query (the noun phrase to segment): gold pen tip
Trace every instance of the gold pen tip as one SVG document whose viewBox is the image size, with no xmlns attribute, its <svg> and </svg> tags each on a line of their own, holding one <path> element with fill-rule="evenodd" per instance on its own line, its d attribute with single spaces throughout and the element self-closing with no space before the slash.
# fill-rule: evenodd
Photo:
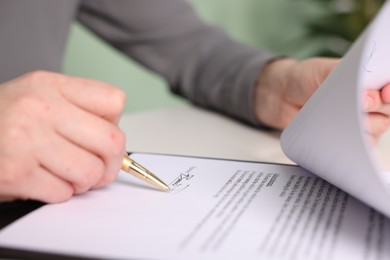
<svg viewBox="0 0 390 260">
<path fill-rule="evenodd" d="M 122 170 L 126 171 L 156 187 L 157 188 L 164 191 L 169 191 L 170 189 L 168 185 L 166 184 L 160 179 L 155 175 L 145 168 L 137 163 L 127 156 L 125 155 L 122 161 Z"/>
<path fill-rule="evenodd" d="M 146 182 L 147 182 L 157 188 L 163 191 L 167 191 L 170 190 L 169 186 L 158 177 L 152 173 L 148 171 L 147 172 L 148 174 L 144 176 Z"/>
<path fill-rule="evenodd" d="M 162 189 L 164 190 L 162 191 L 170 191 L 171 190 L 169 186 L 165 185 L 164 185 Z"/>
<path fill-rule="evenodd" d="M 153 184 L 156 188 L 157 187 L 163 191 L 169 191 L 170 189 L 170 187 L 165 183 L 161 180 L 155 176 L 153 176 L 154 178 Z"/>
</svg>

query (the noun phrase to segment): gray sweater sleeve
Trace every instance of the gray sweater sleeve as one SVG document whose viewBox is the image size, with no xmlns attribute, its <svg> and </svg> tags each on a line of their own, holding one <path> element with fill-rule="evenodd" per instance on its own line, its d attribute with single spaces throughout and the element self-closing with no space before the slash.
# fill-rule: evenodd
<svg viewBox="0 0 390 260">
<path fill-rule="evenodd" d="M 275 56 L 265 51 L 247 47 L 231 39 L 221 30 L 206 24 L 196 15 L 192 7 L 183 0 L 83 0 L 77 19 L 92 31 L 118 49 L 150 69 L 162 75 L 167 81 L 172 91 L 187 98 L 196 104 L 219 111 L 253 124 L 257 124 L 254 114 L 253 103 L 253 92 L 256 79 L 265 63 Z"/>
</svg>

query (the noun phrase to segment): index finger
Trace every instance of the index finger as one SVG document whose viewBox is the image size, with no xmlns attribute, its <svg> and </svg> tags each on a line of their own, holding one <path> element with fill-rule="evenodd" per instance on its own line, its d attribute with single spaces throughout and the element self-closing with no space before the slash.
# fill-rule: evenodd
<svg viewBox="0 0 390 260">
<path fill-rule="evenodd" d="M 117 122 L 123 110 L 125 103 L 125 93 L 120 89 L 110 84 L 96 80 L 60 75 L 58 79 L 58 84 L 57 84 L 62 95 L 69 101 L 82 109 L 102 117 L 110 121 Z"/>
</svg>

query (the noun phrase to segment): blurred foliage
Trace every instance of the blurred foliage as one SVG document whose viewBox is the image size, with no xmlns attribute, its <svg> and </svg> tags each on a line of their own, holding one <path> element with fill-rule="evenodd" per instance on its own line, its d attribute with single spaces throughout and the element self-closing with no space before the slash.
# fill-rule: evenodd
<svg viewBox="0 0 390 260">
<path fill-rule="evenodd" d="M 309 20 L 307 29 L 308 37 L 312 39 L 316 39 L 322 42 L 321 46 L 315 55 L 319 56 L 336 57 L 341 57 L 347 51 L 350 46 L 357 38 L 364 29 L 370 22 L 385 1 L 386 0 L 315 0 L 324 10 L 323 15 L 317 16 Z"/>
</svg>

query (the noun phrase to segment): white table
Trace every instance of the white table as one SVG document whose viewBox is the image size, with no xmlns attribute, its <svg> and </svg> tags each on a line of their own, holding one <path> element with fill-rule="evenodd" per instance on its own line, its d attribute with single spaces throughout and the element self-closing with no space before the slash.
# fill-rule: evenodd
<svg viewBox="0 0 390 260">
<path fill-rule="evenodd" d="M 126 147 L 129 151 L 172 154 L 244 160 L 283 163 L 287 163 L 292 164 L 293 162 L 286 157 L 281 149 L 279 141 L 280 132 L 276 131 L 264 131 L 244 124 L 235 120 L 214 112 L 191 106 L 187 106 L 177 108 L 132 114 L 124 115 L 120 123 L 121 128 L 127 135 Z M 386 163 L 390 157 L 390 130 L 383 137 L 377 148 L 381 156 L 385 170 L 390 170 L 390 163 Z"/>
<path fill-rule="evenodd" d="M 161 153 L 231 159 L 285 163 L 292 163 L 283 153 L 279 144 L 279 138 L 280 132 L 274 131 L 263 131 L 216 113 L 190 106 L 178 108 L 124 115 L 120 123 L 121 128 L 127 135 L 126 147 L 129 151 Z"/>
</svg>

